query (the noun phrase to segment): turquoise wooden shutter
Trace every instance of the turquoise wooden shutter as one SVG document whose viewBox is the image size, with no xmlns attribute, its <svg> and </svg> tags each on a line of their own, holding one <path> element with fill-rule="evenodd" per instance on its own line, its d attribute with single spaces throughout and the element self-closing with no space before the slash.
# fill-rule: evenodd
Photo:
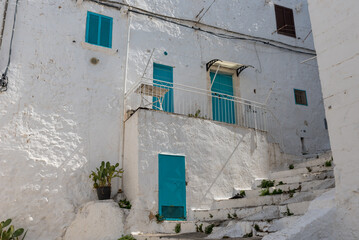
<svg viewBox="0 0 359 240">
<path fill-rule="evenodd" d="M 87 16 L 86 37 L 86 42 L 96 45 L 97 45 L 110 48 L 112 47 L 112 23 L 113 21 L 111 17 L 109 17 L 90 12 L 88 12 Z"/>
<path fill-rule="evenodd" d="M 86 38 L 86 42 L 93 44 L 98 44 L 99 26 L 100 18 L 98 15 L 92 14 L 88 12 L 87 19 L 87 29 Z"/>
<path fill-rule="evenodd" d="M 101 18 L 100 36 L 100 40 L 99 45 L 110 48 L 112 47 L 112 18 L 104 17 Z"/>
</svg>

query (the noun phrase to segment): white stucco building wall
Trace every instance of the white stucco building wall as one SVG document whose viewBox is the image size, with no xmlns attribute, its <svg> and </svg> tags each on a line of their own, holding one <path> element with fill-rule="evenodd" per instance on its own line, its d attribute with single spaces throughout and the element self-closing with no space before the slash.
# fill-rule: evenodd
<svg viewBox="0 0 359 240">
<path fill-rule="evenodd" d="M 247 128 L 243 128 L 224 123 L 218 123 L 211 121 L 175 115 L 163 112 L 139 109 L 131 118 L 126 121 L 125 135 L 126 139 L 125 148 L 124 168 L 126 169 L 123 180 L 126 196 L 133 204 L 134 214 L 127 223 L 132 232 L 153 230 L 156 223 L 152 217 L 158 213 L 158 196 L 159 192 L 158 179 L 158 154 L 165 154 L 185 156 L 186 196 L 187 220 L 193 220 L 192 209 L 210 209 L 215 199 L 222 199 L 232 197 L 234 188 L 241 189 L 250 189 L 256 178 L 268 178 L 270 163 L 274 157 L 275 146 L 267 142 L 266 133 Z"/>
<path fill-rule="evenodd" d="M 27 238 L 40 240 L 59 239 L 74 218 L 79 206 L 96 198 L 88 175 L 101 161 L 122 162 L 123 144 L 124 94 L 142 75 L 151 52 L 155 48 L 146 76 L 152 78 L 152 62 L 175 66 L 174 81 L 207 89 L 208 79 L 204 64 L 215 58 L 253 65 L 256 69 L 247 69 L 240 76 L 240 97 L 264 103 L 273 86 L 268 104 L 283 124 L 280 128 L 285 131 L 286 143 L 283 150 L 295 154 L 301 154 L 300 136 L 306 138 L 309 153 L 329 149 L 329 143 L 323 121 L 324 115 L 321 99 L 321 93 L 316 67 L 299 63 L 312 56 L 262 44 L 245 41 L 224 39 L 146 16 L 128 12 L 126 7 L 122 6 L 121 10 L 89 1 L 73 1 L 57 0 L 29 1 L 19 0 L 12 50 L 8 90 L 0 94 L 0 187 L 2 191 L 0 198 L 0 210 L 3 218 L 13 218 L 17 226 L 29 229 Z M 272 41 L 281 46 L 310 53 L 313 49 L 312 36 L 303 41 L 310 29 L 307 8 L 304 0 L 243 2 L 219 0 L 208 11 L 200 22 Z M 129 3 L 148 10 L 170 16 L 193 19 L 203 8 L 207 9 L 212 1 L 129 1 Z M 86 19 L 87 10 L 113 18 L 112 49 L 106 49 L 85 43 Z M 274 33 L 276 29 L 273 2 L 293 8 L 298 40 Z M 0 51 L 0 68 L 2 73 L 7 63 L 15 5 L 15 1 L 9 1 L 2 45 Z M 294 102 L 293 88 L 307 89 L 309 107 L 297 106 Z M 5 0 L 0 5 L 0 20 L 4 16 Z M 218 29 L 198 24 L 203 29 L 214 31 Z M 114 194 L 120 186 L 115 180 L 113 188 Z"/>
<path fill-rule="evenodd" d="M 329 132 L 335 166 L 337 218 L 335 229 L 335 239 L 359 239 L 359 225 L 357 219 L 359 215 L 359 203 L 358 199 L 359 179 L 358 174 L 359 168 L 357 163 L 359 152 L 358 144 L 359 140 L 359 117 L 358 113 L 359 91 L 358 79 L 359 49 L 358 45 L 359 31 L 358 17 L 359 11 L 359 1 L 351 0 L 341 2 L 337 1 L 325 1 L 309 0 L 310 15 L 313 26 L 313 32 L 318 58 L 319 69 L 323 93 L 326 115 L 328 120 Z"/>
</svg>

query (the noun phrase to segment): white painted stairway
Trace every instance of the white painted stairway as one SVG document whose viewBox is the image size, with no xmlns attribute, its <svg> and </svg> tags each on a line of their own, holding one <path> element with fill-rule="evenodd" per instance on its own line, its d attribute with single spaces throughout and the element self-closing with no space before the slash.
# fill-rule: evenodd
<svg viewBox="0 0 359 240">
<path fill-rule="evenodd" d="M 262 189 L 259 187 L 254 187 L 254 189 L 245 191 L 246 195 L 244 198 L 234 199 L 219 200 L 214 203 L 211 210 L 194 210 L 194 221 L 181 222 L 181 230 L 180 234 L 174 234 L 175 225 L 180 222 L 164 222 L 159 225 L 158 234 L 152 235 L 147 234 L 135 236 L 138 239 L 165 239 L 169 238 L 182 239 L 199 239 L 209 236 L 203 233 L 196 233 L 196 226 L 203 224 L 203 231 L 207 225 L 214 224 L 213 233 L 212 235 L 214 239 L 231 238 L 231 234 L 236 236 L 240 235 L 254 239 L 260 239 L 266 235 L 283 229 L 296 222 L 300 216 L 305 214 L 311 201 L 323 193 L 335 187 L 333 171 L 333 166 L 326 166 L 325 163 L 331 160 L 331 156 L 327 155 L 324 157 L 317 158 L 294 165 L 294 169 L 275 172 L 270 173 L 270 180 L 274 180 L 274 186 L 269 188 L 270 192 L 281 189 L 284 193 L 276 195 L 272 195 L 260 196 Z M 257 179 L 254 185 L 257 186 L 261 184 L 262 179 Z M 237 233 L 232 232 L 236 227 Z"/>
</svg>

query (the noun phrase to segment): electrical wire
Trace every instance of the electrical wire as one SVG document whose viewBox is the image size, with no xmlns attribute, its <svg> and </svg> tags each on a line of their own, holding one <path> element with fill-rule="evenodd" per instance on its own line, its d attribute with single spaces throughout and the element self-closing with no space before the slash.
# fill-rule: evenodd
<svg viewBox="0 0 359 240">
<path fill-rule="evenodd" d="M 8 79 L 7 74 L 10 64 L 11 60 L 12 46 L 15 29 L 16 20 L 18 4 L 19 0 L 16 0 L 15 7 L 13 24 L 11 37 L 10 42 L 9 53 L 8 58 L 8 62 L 5 70 L 0 80 L 0 92 L 3 92 L 7 90 L 8 83 Z"/>
<path fill-rule="evenodd" d="M 290 51 L 298 53 L 306 54 L 315 56 L 316 54 L 314 50 L 296 46 L 294 46 L 284 43 L 259 37 L 255 37 L 245 34 L 236 32 L 222 28 L 198 22 L 194 20 L 178 18 L 164 15 L 156 13 L 140 8 L 123 3 L 113 1 L 109 0 L 87 0 L 89 1 L 104 5 L 110 7 L 118 8 L 119 7 L 112 4 L 116 4 L 128 7 L 128 11 L 138 14 L 154 18 L 174 24 L 182 27 L 191 29 L 213 35 L 220 38 L 238 40 L 248 41 L 253 42 L 257 42 L 274 47 L 281 49 Z M 197 27 L 185 24 L 180 22 L 185 22 L 190 23 L 195 25 L 199 24 L 205 27 L 227 32 L 233 35 L 221 33 L 217 33 Z M 305 51 L 303 51 L 296 49 L 301 49 Z M 241 35 L 239 36 L 233 36 L 235 35 Z"/>
</svg>

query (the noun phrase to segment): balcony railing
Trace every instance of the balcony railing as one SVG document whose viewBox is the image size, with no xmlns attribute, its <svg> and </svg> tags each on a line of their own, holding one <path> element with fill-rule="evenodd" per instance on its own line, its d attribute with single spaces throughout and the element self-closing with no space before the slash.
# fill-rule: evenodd
<svg viewBox="0 0 359 240">
<path fill-rule="evenodd" d="M 125 102 L 127 110 L 135 110 L 140 107 L 164 111 L 187 116 L 211 120 L 268 132 L 270 133 L 274 142 L 280 143 L 281 133 L 277 134 L 280 130 L 279 122 L 275 117 L 267 108 L 265 105 L 252 101 L 221 93 L 206 90 L 194 87 L 176 83 L 170 83 L 155 79 L 143 78 L 139 81 L 125 94 Z"/>
</svg>

